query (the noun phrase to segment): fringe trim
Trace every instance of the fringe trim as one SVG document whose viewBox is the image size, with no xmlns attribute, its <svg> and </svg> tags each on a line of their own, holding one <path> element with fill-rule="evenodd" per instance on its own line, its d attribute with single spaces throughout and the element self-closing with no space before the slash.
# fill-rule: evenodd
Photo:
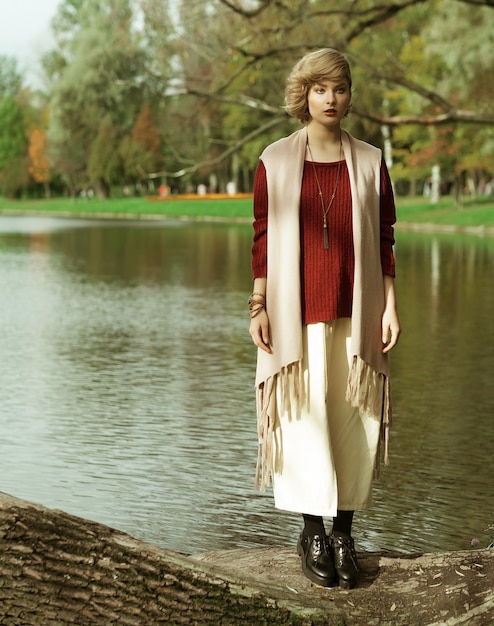
<svg viewBox="0 0 494 626">
<path fill-rule="evenodd" d="M 381 418 L 381 430 L 374 471 L 374 477 L 379 478 L 381 463 L 381 454 L 382 454 L 385 466 L 389 464 L 389 437 L 392 421 L 391 384 L 389 376 L 377 372 L 367 363 L 355 355 L 349 372 L 346 399 L 353 407 L 359 407 Z M 380 384 L 383 380 L 382 393 Z"/>
<path fill-rule="evenodd" d="M 263 493 L 271 483 L 274 466 L 274 435 L 277 407 L 277 397 L 282 401 L 278 411 L 283 413 L 290 402 L 290 394 L 291 384 L 293 384 L 296 397 L 300 399 L 303 388 L 303 371 L 300 360 L 285 367 L 277 374 L 269 378 L 257 387 L 256 392 L 257 425 L 258 431 L 258 451 L 254 487 Z M 279 393 L 276 392 L 279 386 Z"/>
<path fill-rule="evenodd" d="M 274 466 L 274 433 L 277 409 L 283 413 L 290 401 L 290 388 L 293 383 L 296 398 L 302 397 L 304 387 L 301 360 L 289 365 L 257 387 L 256 392 L 257 425 L 258 431 L 258 451 L 254 487 L 263 493 L 271 483 Z M 374 477 L 379 478 L 382 451 L 385 465 L 389 465 L 389 435 L 392 422 L 391 387 L 390 378 L 376 371 L 358 356 L 354 356 L 349 374 L 346 395 L 346 399 L 354 407 L 359 407 L 381 418 L 381 430 L 374 471 Z M 277 407 L 277 396 L 281 401 L 281 406 Z M 383 382 L 381 394 L 381 381 Z"/>
</svg>

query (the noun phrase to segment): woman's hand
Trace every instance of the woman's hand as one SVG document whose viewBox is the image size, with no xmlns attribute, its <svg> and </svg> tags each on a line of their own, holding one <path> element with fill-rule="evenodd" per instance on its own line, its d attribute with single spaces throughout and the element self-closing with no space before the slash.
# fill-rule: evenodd
<svg viewBox="0 0 494 626">
<path fill-rule="evenodd" d="M 249 300 L 249 313 L 251 320 L 249 330 L 251 336 L 254 344 L 259 348 L 268 353 L 272 352 L 271 347 L 269 321 L 265 306 L 266 306 L 266 295 L 267 277 L 259 277 L 254 280 L 253 291 Z"/>
<path fill-rule="evenodd" d="M 268 353 L 272 352 L 270 344 L 269 319 L 266 310 L 263 308 L 258 314 L 251 318 L 249 330 L 251 336 L 254 344 L 259 348 Z"/>
<path fill-rule="evenodd" d="M 394 281 L 393 277 L 384 274 L 385 308 L 382 318 L 382 333 L 383 353 L 386 353 L 396 346 L 401 332 L 401 327 L 397 311 Z"/>
<path fill-rule="evenodd" d="M 383 353 L 389 352 L 393 348 L 395 347 L 398 342 L 399 337 L 401 333 L 401 328 L 396 309 L 392 308 L 391 310 L 386 309 L 382 318 L 382 333 Z"/>
</svg>

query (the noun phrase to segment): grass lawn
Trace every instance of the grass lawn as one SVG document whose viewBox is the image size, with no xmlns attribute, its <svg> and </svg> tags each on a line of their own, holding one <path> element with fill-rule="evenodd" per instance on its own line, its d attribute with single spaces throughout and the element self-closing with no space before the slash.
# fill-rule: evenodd
<svg viewBox="0 0 494 626">
<path fill-rule="evenodd" d="M 66 198 L 27 200 L 8 200 L 0 197 L 0 214 L 16 213 L 43 213 L 64 215 L 105 217 L 141 217 L 145 216 L 218 218 L 227 219 L 252 219 L 252 198 L 190 198 L 172 197 L 164 200 L 154 200 L 146 198 L 126 198 L 102 200 L 94 198 L 90 200 L 82 199 L 73 200 Z M 435 205 L 423 198 L 397 198 L 398 221 L 402 223 L 426 223 L 444 226 L 470 227 L 483 226 L 489 228 L 494 227 L 494 198 L 484 198 L 476 201 L 465 200 L 462 208 L 455 207 L 453 199 L 447 196 Z"/>
<path fill-rule="evenodd" d="M 152 215 L 150 216 L 179 217 L 177 216 L 229 218 L 250 218 L 252 211 L 252 200 L 244 198 L 216 199 L 182 199 L 177 197 L 177 199 L 153 200 L 146 198 L 119 198 L 102 200 L 94 198 L 90 200 L 82 199 L 72 200 L 68 198 L 63 198 L 31 200 L 8 200 L 0 197 L 0 213 L 10 212 L 63 214 L 105 216 L 119 216 L 126 217 Z"/>
<path fill-rule="evenodd" d="M 427 223 L 446 226 L 470 227 L 481 226 L 490 228 L 494 226 L 494 198 L 483 198 L 477 201 L 465 200 L 462 207 L 455 207 L 452 198 L 446 197 L 436 204 L 432 204 L 422 198 L 397 198 L 397 216 L 399 222 L 412 223 Z"/>
</svg>

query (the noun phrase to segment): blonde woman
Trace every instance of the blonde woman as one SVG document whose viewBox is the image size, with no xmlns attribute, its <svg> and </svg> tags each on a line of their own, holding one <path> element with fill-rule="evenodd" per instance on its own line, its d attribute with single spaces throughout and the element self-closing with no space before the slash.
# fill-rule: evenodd
<svg viewBox="0 0 494 626">
<path fill-rule="evenodd" d="M 352 82 L 350 67 L 344 56 L 334 49 L 324 49 L 305 55 L 293 69 L 287 81 L 285 96 L 286 111 L 304 125 L 301 129 L 267 147 L 261 155 L 254 183 L 254 241 L 252 250 L 253 290 L 249 300 L 250 334 L 258 350 L 256 389 L 260 449 L 257 480 L 263 490 L 272 479 L 275 507 L 301 514 L 304 524 L 298 543 L 303 573 L 315 584 L 351 588 L 357 583 L 358 566 L 352 535 L 353 512 L 371 506 L 372 482 L 379 459 L 380 441 L 384 442 L 385 461 L 390 417 L 389 351 L 396 345 L 401 332 L 395 296 L 394 232 L 395 208 L 391 184 L 380 149 L 354 138 L 340 127 L 351 108 Z M 333 518 L 329 534 L 323 517 Z"/>
</svg>

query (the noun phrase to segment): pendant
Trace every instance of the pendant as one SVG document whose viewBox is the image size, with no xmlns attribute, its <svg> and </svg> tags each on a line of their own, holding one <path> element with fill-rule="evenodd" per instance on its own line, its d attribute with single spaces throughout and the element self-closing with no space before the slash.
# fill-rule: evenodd
<svg viewBox="0 0 494 626">
<path fill-rule="evenodd" d="M 325 218 L 323 226 L 324 242 L 324 249 L 329 249 L 329 244 L 328 229 L 328 225 L 326 220 Z"/>
</svg>

